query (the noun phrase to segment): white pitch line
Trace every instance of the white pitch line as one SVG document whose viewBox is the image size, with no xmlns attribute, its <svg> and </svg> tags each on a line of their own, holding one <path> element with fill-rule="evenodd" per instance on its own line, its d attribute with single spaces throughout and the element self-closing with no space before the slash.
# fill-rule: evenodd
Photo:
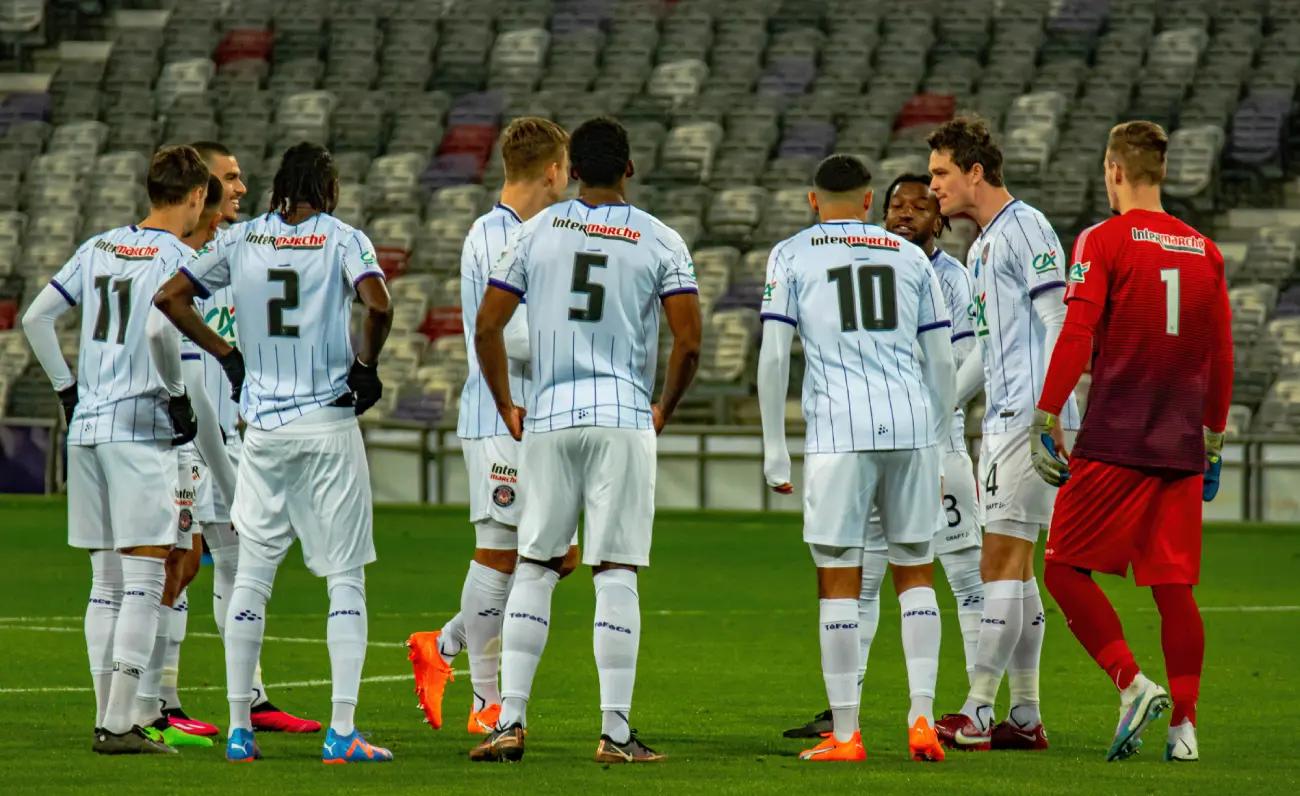
<svg viewBox="0 0 1300 796">
<path fill-rule="evenodd" d="M 0 688 L 0 694 L 63 693 L 82 693 L 91 691 L 91 687 L 81 686 L 59 686 L 57 687 L 8 688 Z M 311 680 L 290 681 L 266 685 L 268 689 L 303 687 L 315 687 L 331 685 L 332 681 L 328 679 L 313 679 Z M 383 675 L 362 678 L 361 683 L 382 683 L 412 681 L 411 675 Z M 183 692 L 216 691 L 225 691 L 225 685 L 184 687 Z M 455 675 L 468 675 L 468 670 L 454 670 Z"/>
<path fill-rule="evenodd" d="M 67 627 L 43 626 L 24 624 L 0 624 L 0 631 L 19 631 L 65 633 L 83 633 L 85 629 L 78 627 Z M 267 642 L 284 643 L 321 644 L 326 643 L 324 639 L 303 637 L 264 636 L 263 640 Z M 389 642 L 369 641 L 367 646 L 385 648 L 406 648 L 405 642 Z M 197 632 L 189 632 L 186 636 L 213 639 L 220 639 L 219 635 L 215 633 Z"/>
</svg>

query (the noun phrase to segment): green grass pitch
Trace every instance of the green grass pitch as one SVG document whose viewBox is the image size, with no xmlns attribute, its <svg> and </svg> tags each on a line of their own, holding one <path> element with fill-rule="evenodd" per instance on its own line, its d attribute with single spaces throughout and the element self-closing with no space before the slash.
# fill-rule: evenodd
<svg viewBox="0 0 1300 796">
<path fill-rule="evenodd" d="M 1300 776 L 1300 677 L 1300 530 L 1220 525 L 1207 530 L 1199 600 L 1205 611 L 1208 647 L 1200 710 L 1202 763 L 1180 766 L 1160 762 L 1165 725 L 1154 726 L 1145 752 L 1129 762 L 1108 765 L 1102 758 L 1117 716 L 1114 690 L 1069 633 L 1050 601 L 1042 680 L 1043 704 L 1053 748 L 1045 753 L 951 753 L 944 764 L 924 765 L 905 760 L 906 689 L 895 600 L 887 595 L 863 699 L 862 726 L 869 757 L 865 764 L 811 765 L 796 760 L 802 742 L 781 739 L 780 730 L 808 719 L 825 701 L 818 664 L 815 581 L 796 515 L 663 512 L 657 520 L 653 566 L 641 575 L 643 634 L 633 720 L 647 742 L 671 756 L 660 766 L 608 768 L 590 761 L 599 732 L 598 701 L 589 625 L 593 599 L 589 573 L 581 570 L 557 588 L 550 639 L 530 707 L 531 733 L 526 760 L 514 766 L 470 764 L 465 756 L 474 741 L 463 729 L 470 696 L 467 676 L 449 685 L 446 728 L 436 733 L 421 723 L 402 642 L 411 631 L 436 628 L 455 610 L 473 538 L 462 509 L 382 508 L 375 513 L 379 562 L 368 570 L 370 642 L 357 724 L 396 754 L 391 765 L 326 767 L 319 762 L 320 736 L 261 735 L 264 760 L 251 766 L 228 766 L 219 747 L 164 759 L 99 758 L 90 751 L 93 711 L 81 624 L 89 573 L 84 554 L 65 548 L 65 507 L 61 499 L 0 499 L 5 571 L 0 580 L 0 700 L 6 762 L 0 769 L 0 793 L 172 792 L 180 794 L 289 793 L 583 793 L 597 790 L 665 793 L 845 792 L 1068 793 L 1294 793 Z M 284 708 L 327 721 L 330 691 L 327 685 L 274 686 L 328 678 L 324 583 L 308 575 L 295 551 L 280 572 L 267 619 L 268 640 L 262 662 L 273 699 Z M 181 665 L 182 696 L 190 714 L 225 725 L 223 658 L 211 616 L 209 568 L 190 587 L 191 617 Z M 1145 671 L 1164 681 L 1157 617 L 1148 593 L 1105 578 Z M 960 706 L 966 683 L 954 608 L 940 576 L 945 629 L 937 706 L 940 713 Z"/>
</svg>

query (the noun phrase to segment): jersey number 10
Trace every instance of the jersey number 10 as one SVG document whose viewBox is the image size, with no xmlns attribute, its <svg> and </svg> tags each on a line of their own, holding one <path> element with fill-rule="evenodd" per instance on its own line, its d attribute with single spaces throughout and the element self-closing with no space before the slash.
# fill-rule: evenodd
<svg viewBox="0 0 1300 796">
<path fill-rule="evenodd" d="M 856 301 L 852 266 L 847 265 L 827 270 L 827 280 L 837 288 L 842 332 L 852 332 L 860 329 L 868 331 L 883 331 L 897 328 L 897 308 L 894 270 L 890 266 L 878 265 L 862 265 L 856 271 L 857 294 Z M 861 312 L 860 321 L 858 313 L 859 304 Z"/>
</svg>

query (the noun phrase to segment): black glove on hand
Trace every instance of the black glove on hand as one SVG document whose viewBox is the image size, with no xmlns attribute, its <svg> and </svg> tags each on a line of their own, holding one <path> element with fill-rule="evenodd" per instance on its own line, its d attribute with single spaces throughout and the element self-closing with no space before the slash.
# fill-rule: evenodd
<svg viewBox="0 0 1300 796">
<path fill-rule="evenodd" d="M 57 392 L 58 397 L 63 409 L 66 423 L 70 426 L 73 415 L 78 402 L 78 390 L 77 385 L 74 381 L 72 385 Z"/>
<path fill-rule="evenodd" d="M 244 360 L 238 348 L 233 348 L 230 352 L 223 357 L 217 359 L 226 374 L 232 386 L 231 398 L 234 402 L 239 403 L 246 371 Z"/>
<path fill-rule="evenodd" d="M 178 396 L 170 396 L 168 404 L 168 414 L 172 424 L 174 435 L 171 441 L 172 447 L 178 447 L 188 443 L 196 437 L 198 429 L 198 421 L 186 392 Z"/>
<path fill-rule="evenodd" d="M 369 366 L 362 364 L 359 359 L 355 359 L 347 378 L 348 386 L 355 396 L 354 412 L 359 416 L 375 404 L 382 397 L 383 387 L 377 372 L 377 364 Z"/>
</svg>

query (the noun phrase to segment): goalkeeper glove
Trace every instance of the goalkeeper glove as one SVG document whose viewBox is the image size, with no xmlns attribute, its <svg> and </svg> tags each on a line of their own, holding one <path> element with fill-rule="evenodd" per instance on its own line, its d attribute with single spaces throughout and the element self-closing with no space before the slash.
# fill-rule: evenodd
<svg viewBox="0 0 1300 796">
<path fill-rule="evenodd" d="M 1058 450 L 1057 444 L 1051 433 L 1059 425 L 1058 417 L 1038 408 L 1035 413 L 1033 424 L 1030 429 L 1029 440 L 1031 461 L 1035 470 L 1048 484 L 1058 487 L 1064 484 L 1070 476 L 1066 461 L 1062 457 L 1064 450 Z"/>
<path fill-rule="evenodd" d="M 1204 472 L 1203 491 L 1203 502 L 1210 502 L 1216 497 L 1220 483 L 1220 475 L 1222 460 L 1221 454 L 1225 437 L 1225 432 L 1214 432 L 1205 428 L 1204 433 L 1206 460 L 1206 467 Z"/>
<path fill-rule="evenodd" d="M 232 401 L 239 403 L 246 372 L 244 359 L 238 348 L 232 348 L 230 352 L 223 356 L 216 359 L 226 374 L 232 386 L 231 397 Z"/>
<path fill-rule="evenodd" d="M 57 392 L 58 397 L 63 409 L 66 424 L 70 426 L 73 415 L 79 399 L 77 385 L 74 381 L 72 385 Z"/>
<path fill-rule="evenodd" d="M 356 415 L 361 415 L 376 403 L 382 397 L 383 386 L 378 376 L 377 363 L 373 365 L 365 365 L 357 357 L 352 365 L 347 378 L 348 387 L 354 394 L 354 407 Z"/>
<path fill-rule="evenodd" d="M 187 444 L 196 437 L 198 429 L 198 421 L 186 392 L 178 396 L 170 396 L 168 404 L 168 414 L 171 421 L 174 433 L 171 444 L 174 448 Z"/>
</svg>

